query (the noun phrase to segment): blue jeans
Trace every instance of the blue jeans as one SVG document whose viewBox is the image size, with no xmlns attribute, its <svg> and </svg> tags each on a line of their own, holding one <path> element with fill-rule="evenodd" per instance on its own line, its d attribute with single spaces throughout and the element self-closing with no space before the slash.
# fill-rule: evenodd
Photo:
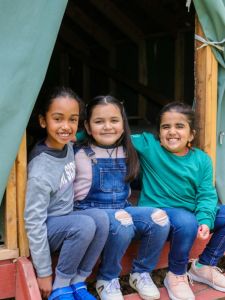
<svg viewBox="0 0 225 300">
<path fill-rule="evenodd" d="M 125 252 L 133 238 L 140 239 L 140 245 L 137 258 L 133 262 L 131 273 L 138 272 L 140 273 L 145 272 L 151 272 L 156 265 L 160 255 L 160 252 L 167 238 L 170 226 L 169 223 L 168 218 L 160 209 L 145 207 L 131 207 L 131 206 L 120 210 L 116 209 L 104 209 L 108 214 L 110 221 L 110 225 L 109 236 L 103 251 L 101 262 L 99 269 L 98 279 L 111 280 L 119 277 L 121 270 L 121 260 Z M 158 224 L 153 215 L 157 212 L 162 212 L 164 216 L 163 224 Z M 125 211 L 127 214 L 127 218 L 116 216 Z"/>
<path fill-rule="evenodd" d="M 85 210 L 71 212 L 70 215 L 49 217 L 47 220 L 48 239 L 51 252 L 60 251 L 56 272 L 59 277 L 64 278 L 71 278 L 76 275 L 80 275 L 84 277 L 88 277 L 92 271 L 92 269 L 101 253 L 108 236 L 109 228 L 109 222 L 107 214 L 103 210 L 97 209 L 87 209 Z"/>
<path fill-rule="evenodd" d="M 170 245 L 169 262 L 169 270 L 175 274 L 180 275 L 184 274 L 187 270 L 187 267 L 189 259 L 189 254 L 195 240 L 197 233 L 199 225 L 195 216 L 193 213 L 182 208 L 163 208 L 166 212 L 170 220 L 171 226 L 169 236 Z M 199 262 L 206 265 L 216 265 L 220 257 L 222 257 L 225 250 L 225 206 L 223 205 L 217 213 L 212 237 L 209 242 L 202 254 L 200 256 Z"/>
</svg>

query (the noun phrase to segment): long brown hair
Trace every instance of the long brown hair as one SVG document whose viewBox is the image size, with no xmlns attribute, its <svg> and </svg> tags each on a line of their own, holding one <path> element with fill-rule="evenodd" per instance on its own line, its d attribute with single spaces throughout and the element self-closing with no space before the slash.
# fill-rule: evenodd
<svg viewBox="0 0 225 300">
<path fill-rule="evenodd" d="M 124 130 L 123 134 L 115 146 L 117 147 L 122 145 L 124 148 L 126 155 L 127 168 L 127 172 L 126 181 L 129 182 L 133 180 L 138 175 L 139 171 L 139 163 L 138 156 L 132 144 L 131 139 L 130 137 L 131 133 L 128 122 L 123 103 L 114 97 L 109 95 L 105 95 L 107 96 L 98 96 L 94 98 L 86 105 L 85 114 L 85 119 L 88 124 L 89 124 L 92 114 L 94 108 L 98 105 L 104 105 L 111 104 L 116 105 L 119 109 L 123 120 L 123 124 Z M 88 140 L 93 141 L 91 136 L 90 135 Z"/>
</svg>

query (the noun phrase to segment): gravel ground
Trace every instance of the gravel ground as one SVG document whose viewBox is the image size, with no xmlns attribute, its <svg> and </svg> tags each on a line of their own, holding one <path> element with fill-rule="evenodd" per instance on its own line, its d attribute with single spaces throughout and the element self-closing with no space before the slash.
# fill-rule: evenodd
<svg viewBox="0 0 225 300">
<path fill-rule="evenodd" d="M 163 281 L 167 271 L 167 269 L 160 269 L 152 272 L 152 278 L 155 283 L 157 286 L 158 287 L 163 287 Z M 120 278 L 120 282 L 121 288 L 123 295 L 125 295 L 130 294 L 136 292 L 130 287 L 129 282 L 129 275 L 125 276 L 123 276 Z M 95 287 L 95 281 L 88 283 L 88 288 L 91 293 L 98 299 L 99 299 L 96 292 Z M 218 265 L 218 267 L 225 271 L 225 255 L 220 261 Z"/>
</svg>

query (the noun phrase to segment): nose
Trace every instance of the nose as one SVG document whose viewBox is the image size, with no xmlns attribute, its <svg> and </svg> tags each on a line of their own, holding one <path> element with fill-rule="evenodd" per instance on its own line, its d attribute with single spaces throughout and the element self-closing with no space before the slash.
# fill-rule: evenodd
<svg viewBox="0 0 225 300">
<path fill-rule="evenodd" d="M 66 130 L 70 128 L 69 125 L 69 124 L 66 120 L 64 123 L 63 121 L 62 128 Z"/>
<path fill-rule="evenodd" d="M 105 122 L 104 125 L 104 129 L 111 129 L 112 127 L 111 123 L 109 122 Z"/>
<path fill-rule="evenodd" d="M 173 127 L 170 127 L 168 131 L 170 135 L 171 134 L 175 134 L 176 132 L 176 131 L 175 127 L 171 126 Z"/>
</svg>

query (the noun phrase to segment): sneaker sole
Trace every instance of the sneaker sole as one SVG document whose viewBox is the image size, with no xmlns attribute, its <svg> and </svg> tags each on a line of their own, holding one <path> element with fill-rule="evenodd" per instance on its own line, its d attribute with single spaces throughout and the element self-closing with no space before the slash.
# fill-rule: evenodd
<svg viewBox="0 0 225 300">
<path fill-rule="evenodd" d="M 182 300 L 180 298 L 176 298 L 172 293 L 169 288 L 166 277 L 164 280 L 164 285 L 166 288 L 169 295 L 169 298 L 172 300 Z M 184 299 L 187 300 L 193 300 L 196 298 L 190 298 L 188 299 Z"/>
<path fill-rule="evenodd" d="M 214 284 L 206 279 L 201 278 L 194 274 L 190 271 L 187 273 L 190 275 L 191 279 L 192 279 L 197 282 L 203 283 L 210 286 L 211 287 L 219 291 L 225 292 L 225 288 L 219 287 Z"/>
<path fill-rule="evenodd" d="M 153 296 L 147 296 L 142 294 L 138 292 L 137 288 L 133 285 L 132 281 L 129 281 L 130 286 L 136 291 L 137 291 L 140 297 L 144 300 L 155 300 L 160 299 L 160 294 Z"/>
<path fill-rule="evenodd" d="M 123 295 L 122 297 L 119 295 L 117 296 L 114 295 L 113 299 L 112 296 L 110 299 L 109 296 L 107 300 L 113 300 L 111 299 L 115 300 L 119 300 L 117 299 L 122 300 L 124 300 Z M 100 293 L 99 293 L 97 289 L 96 290 L 98 295 L 100 299 L 101 300 L 103 300 L 103 298 L 102 298 Z M 117 297 L 119 296 L 120 298 Z"/>
</svg>

